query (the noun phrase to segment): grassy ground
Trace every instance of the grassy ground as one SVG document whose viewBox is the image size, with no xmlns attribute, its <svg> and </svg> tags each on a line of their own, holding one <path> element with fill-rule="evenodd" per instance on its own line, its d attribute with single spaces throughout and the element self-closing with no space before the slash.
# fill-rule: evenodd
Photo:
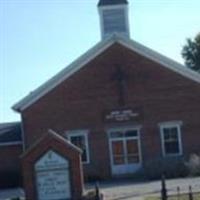
<svg viewBox="0 0 200 200">
<path fill-rule="evenodd" d="M 168 200 L 189 200 L 189 196 L 187 195 L 182 195 L 178 198 L 177 196 L 172 196 L 168 197 Z M 161 198 L 159 197 L 146 197 L 145 200 L 161 200 Z M 200 193 L 196 194 L 193 195 L 193 200 L 200 200 Z"/>
</svg>

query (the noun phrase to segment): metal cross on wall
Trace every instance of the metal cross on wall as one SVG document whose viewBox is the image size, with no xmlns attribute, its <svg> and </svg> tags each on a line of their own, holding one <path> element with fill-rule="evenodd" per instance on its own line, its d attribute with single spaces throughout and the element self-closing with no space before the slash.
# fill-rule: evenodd
<svg viewBox="0 0 200 200">
<path fill-rule="evenodd" d="M 118 65 L 117 64 L 114 75 L 113 76 L 113 80 L 117 81 L 118 88 L 119 94 L 118 100 L 119 106 L 124 106 L 125 104 L 125 92 L 126 86 L 127 76 L 122 68 Z"/>
</svg>

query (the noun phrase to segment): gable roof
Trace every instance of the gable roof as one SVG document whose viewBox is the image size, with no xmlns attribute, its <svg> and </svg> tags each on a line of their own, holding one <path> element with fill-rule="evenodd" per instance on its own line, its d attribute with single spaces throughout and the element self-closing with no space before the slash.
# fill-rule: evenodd
<svg viewBox="0 0 200 200">
<path fill-rule="evenodd" d="M 21 132 L 21 126 L 20 122 L 13 122 L 9 123 L 0 123 L 0 145 L 6 145 L 22 143 Z"/>
<path fill-rule="evenodd" d="M 78 147 L 73 144 L 68 140 L 62 136 L 51 129 L 49 129 L 46 134 L 44 134 L 31 146 L 19 157 L 23 158 L 27 156 L 27 155 L 41 143 L 43 142 L 41 141 L 46 141 L 48 137 L 49 138 L 53 138 L 53 139 L 58 141 L 62 143 L 75 151 L 76 151 L 81 154 L 82 154 L 82 150 Z"/>
<path fill-rule="evenodd" d="M 83 67 L 93 59 L 99 55 L 112 45 L 116 43 L 120 44 L 137 53 L 155 62 L 160 64 L 164 67 L 173 71 L 185 77 L 198 83 L 200 83 L 200 74 L 189 69 L 173 60 L 166 57 L 148 48 L 137 42 L 130 39 L 117 34 L 113 34 L 113 35 L 106 39 L 98 43 L 84 54 L 68 66 L 64 68 L 64 69 L 49 80 L 34 91 L 18 102 L 12 107 L 14 110 L 19 112 L 24 110 L 43 96 L 57 86 L 76 72 Z"/>
</svg>

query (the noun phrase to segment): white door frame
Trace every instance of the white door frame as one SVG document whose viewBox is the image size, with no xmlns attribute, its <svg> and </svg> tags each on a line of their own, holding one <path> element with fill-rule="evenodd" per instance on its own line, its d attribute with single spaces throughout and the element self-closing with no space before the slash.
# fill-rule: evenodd
<svg viewBox="0 0 200 200">
<path fill-rule="evenodd" d="M 116 175 L 125 174 L 133 173 L 137 170 L 142 166 L 142 156 L 141 147 L 140 132 L 141 126 L 127 126 L 123 127 L 118 127 L 107 129 L 108 136 L 109 150 L 110 162 L 110 166 L 112 174 L 112 175 Z M 138 148 L 139 163 L 135 164 L 130 164 L 130 167 L 128 167 L 127 168 L 128 164 L 127 165 L 125 171 L 120 173 L 121 172 L 117 173 L 117 170 L 115 170 L 114 160 L 113 159 L 112 146 L 112 142 L 115 141 L 122 141 L 123 143 L 123 147 L 126 155 L 127 153 L 127 149 L 125 143 L 127 141 L 132 139 L 135 140 L 137 140 Z M 125 137 L 115 138 L 111 138 L 111 132 L 116 131 L 120 131 L 124 132 L 129 130 L 136 130 L 137 132 L 137 136 Z M 125 162 L 127 163 L 127 157 L 125 157 Z M 136 166 L 133 166 L 134 165 Z"/>
</svg>

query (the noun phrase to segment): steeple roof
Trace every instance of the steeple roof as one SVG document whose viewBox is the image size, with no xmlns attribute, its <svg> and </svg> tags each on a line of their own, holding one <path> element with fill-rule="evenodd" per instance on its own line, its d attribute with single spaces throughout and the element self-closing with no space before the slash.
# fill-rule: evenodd
<svg viewBox="0 0 200 200">
<path fill-rule="evenodd" d="M 128 1 L 126 0 L 99 0 L 98 6 L 111 5 L 124 4 L 128 4 Z"/>
</svg>

